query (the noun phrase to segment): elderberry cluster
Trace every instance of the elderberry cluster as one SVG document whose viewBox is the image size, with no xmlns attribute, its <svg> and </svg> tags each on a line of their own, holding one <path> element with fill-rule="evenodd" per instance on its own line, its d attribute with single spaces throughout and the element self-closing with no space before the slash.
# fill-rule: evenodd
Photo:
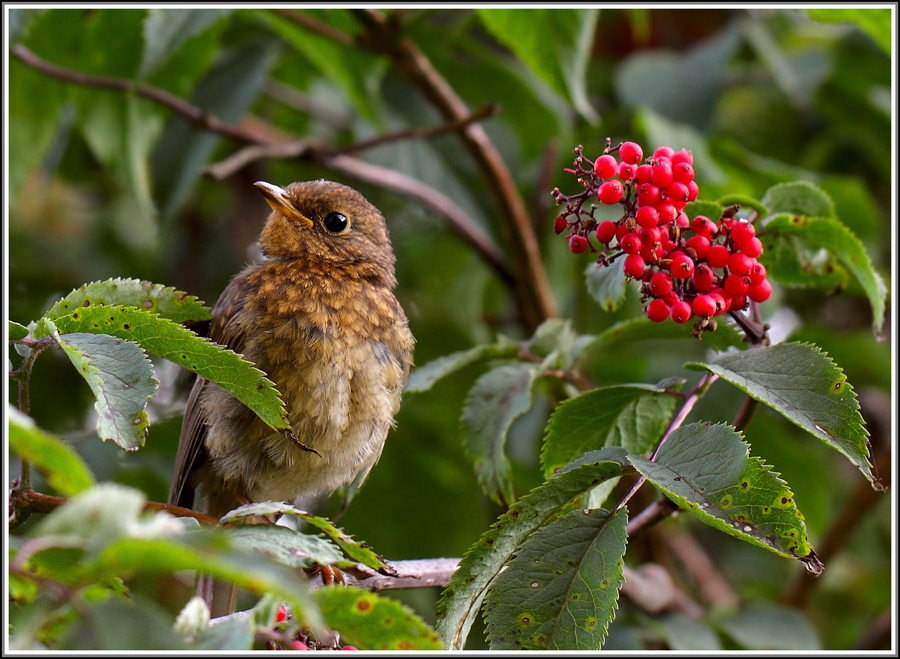
<svg viewBox="0 0 900 659">
<path fill-rule="evenodd" d="M 598 267 L 610 266 L 617 258 L 624 258 L 623 269 L 627 278 L 641 281 L 642 300 L 649 319 L 658 323 L 670 318 L 677 323 L 686 323 L 695 316 L 699 318 L 695 329 L 699 332 L 715 329 L 714 316 L 746 308 L 749 301 L 764 302 L 773 290 L 767 280 L 765 267 L 757 261 L 763 250 L 753 224 L 736 217 L 739 205 L 728 206 L 716 222 L 700 214 L 690 220 L 684 211 L 685 206 L 698 198 L 699 188 L 694 180 L 693 155 L 687 150 L 676 151 L 668 146 L 659 147 L 645 161 L 640 145 L 627 141 L 614 148 L 608 138 L 603 153 L 593 162 L 583 155 L 581 146 L 576 147 L 573 168 L 564 170 L 575 175 L 585 190 L 569 197 L 554 189 L 555 204 L 566 207 L 555 220 L 554 229 L 557 234 L 566 233 L 570 251 L 579 255 L 587 250 L 598 255 Z M 595 220 L 596 204 L 591 203 L 595 198 L 605 205 L 622 204 L 623 214 L 616 222 Z"/>
</svg>

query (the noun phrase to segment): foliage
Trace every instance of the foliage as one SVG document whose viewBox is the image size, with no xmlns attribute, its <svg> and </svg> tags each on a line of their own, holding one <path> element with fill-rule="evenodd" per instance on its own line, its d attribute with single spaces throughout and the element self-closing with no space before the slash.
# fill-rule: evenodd
<svg viewBox="0 0 900 659">
<path fill-rule="evenodd" d="M 890 608 L 890 509 L 870 491 L 890 461 L 890 408 L 891 119 L 890 12 L 889 8 L 781 10 L 698 9 L 334 9 L 11 9 L 9 25 L 9 437 L 16 483 L 10 538 L 10 648 L 14 650 L 248 650 L 300 639 L 328 646 L 336 636 L 362 649 L 847 650 L 874 633 L 869 624 Z M 270 501 L 241 507 L 211 526 L 156 510 L 171 477 L 186 381 L 197 374 L 227 389 L 274 429 L 289 431 L 283 400 L 268 376 L 243 357 L 202 337 L 216 295 L 254 252 L 246 251 L 268 211 L 251 184 L 323 178 L 350 182 L 385 213 L 397 257 L 398 293 L 417 340 L 416 364 L 385 453 L 338 526 L 323 512 Z M 683 212 L 717 219 L 734 203 L 756 225 L 772 298 L 694 338 L 688 327 L 643 318 L 639 289 L 620 267 L 601 268 L 554 240 L 550 189 L 572 187 L 570 147 L 596 158 L 606 138 L 691 150 L 702 196 Z M 327 565 L 397 577 L 390 558 L 462 556 L 446 588 L 377 595 L 354 588 L 309 590 L 300 572 Z M 197 571 L 240 585 L 242 614 L 213 621 L 192 585 Z M 672 572 L 679 596 L 652 610 L 629 588 L 630 574 L 662 564 Z M 697 574 L 677 553 L 684 535 L 722 574 Z M 27 510 L 44 490 L 71 499 L 48 514 Z M 731 598 L 709 600 L 705 577 L 730 585 Z M 618 220 L 603 206 L 596 218 Z"/>
</svg>

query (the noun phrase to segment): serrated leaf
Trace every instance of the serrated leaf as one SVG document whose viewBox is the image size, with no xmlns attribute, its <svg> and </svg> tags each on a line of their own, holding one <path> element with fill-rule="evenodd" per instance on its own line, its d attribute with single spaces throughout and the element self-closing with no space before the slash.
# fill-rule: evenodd
<svg viewBox="0 0 900 659">
<path fill-rule="evenodd" d="M 96 399 L 95 408 L 98 415 L 97 430 L 101 439 L 114 441 L 121 449 L 134 450 L 143 445 L 150 425 L 146 409 L 147 404 L 155 393 L 159 383 L 154 377 L 152 364 L 141 346 L 134 342 L 105 334 L 73 333 L 60 334 L 50 319 L 44 319 L 51 334 L 80 374 L 88 383 Z"/>
<path fill-rule="evenodd" d="M 827 217 L 778 215 L 765 223 L 761 238 L 771 235 L 785 235 L 798 237 L 807 243 L 826 250 L 854 275 L 861 285 L 869 300 L 873 310 L 873 332 L 880 334 L 884 322 L 886 290 L 883 280 L 874 269 L 863 245 L 853 233 L 837 220 Z M 763 257 L 762 263 L 767 263 Z"/>
<path fill-rule="evenodd" d="M 691 221 L 696 217 L 701 215 L 706 217 L 715 223 L 720 219 L 725 208 L 720 202 L 702 201 L 694 201 L 685 205 L 683 211 Z"/>
<path fill-rule="evenodd" d="M 279 562 L 292 567 L 304 568 L 315 564 L 322 565 L 339 565 L 349 563 L 335 546 L 323 538 L 305 534 L 283 526 L 272 524 L 251 524 L 225 529 L 234 546 L 251 551 L 257 551 L 268 555 Z"/>
<path fill-rule="evenodd" d="M 698 340 L 691 333 L 691 328 L 688 324 L 681 325 L 671 322 L 654 323 L 645 316 L 623 320 L 614 324 L 598 335 L 591 337 L 579 337 L 581 353 L 582 357 L 597 349 L 625 341 L 664 339 L 689 339 Z M 723 352 L 733 347 L 743 350 L 749 347 L 738 329 L 724 318 L 719 318 L 716 331 L 704 332 L 700 340 L 717 352 Z"/>
<path fill-rule="evenodd" d="M 188 369 L 217 384 L 236 397 L 273 429 L 282 430 L 290 428 L 283 402 L 274 385 L 262 371 L 233 351 L 197 335 L 180 325 L 158 315 L 135 308 L 116 306 L 83 307 L 53 321 L 61 333 L 81 332 L 110 335 L 137 342 L 145 349 Z M 36 338 L 47 335 L 47 319 L 41 319 L 35 327 L 34 334 Z"/>
<path fill-rule="evenodd" d="M 8 320 L 8 340 L 19 340 L 27 337 L 29 333 L 28 328 L 20 324 L 10 320 Z"/>
<path fill-rule="evenodd" d="M 485 606 L 488 639 L 492 650 L 600 650 L 616 610 L 619 592 L 624 582 L 623 571 L 627 516 L 624 510 L 612 515 L 606 510 L 576 510 L 537 530 L 517 551 L 515 557 L 497 578 L 487 594 Z"/>
<path fill-rule="evenodd" d="M 61 440 L 38 428 L 32 419 L 8 404 L 8 435 L 10 451 L 27 460 L 43 473 L 50 486 L 63 496 L 73 496 L 93 486 L 94 478 L 89 468 L 77 453 Z"/>
<path fill-rule="evenodd" d="M 138 74 L 142 79 L 150 76 L 173 56 L 187 40 L 205 30 L 224 16 L 231 13 L 233 9 L 221 8 L 185 9 L 151 8 L 144 20 L 143 29 L 143 54 Z"/>
<path fill-rule="evenodd" d="M 782 213 L 800 216 L 834 218 L 834 206 L 830 197 L 822 190 L 813 184 L 805 181 L 794 181 L 774 185 L 767 190 L 761 201 L 773 214 Z"/>
<path fill-rule="evenodd" d="M 625 300 L 626 285 L 623 267 L 624 260 L 620 259 L 608 266 L 600 266 L 595 263 L 590 263 L 585 271 L 586 283 L 587 290 L 604 311 L 611 312 L 617 310 Z"/>
<path fill-rule="evenodd" d="M 730 206 L 735 204 L 739 205 L 742 209 L 749 208 L 755 211 L 761 217 L 769 216 L 769 210 L 764 204 L 748 196 L 739 194 L 730 194 L 718 200 L 718 204 L 724 207 Z"/>
<path fill-rule="evenodd" d="M 620 475 L 629 469 L 625 450 L 618 447 L 609 447 L 585 455 L 514 503 L 466 553 L 441 596 L 438 605 L 438 633 L 450 649 L 463 649 L 468 634 L 486 590 L 503 567 L 508 563 L 519 546 L 529 535 L 549 522 L 571 501 L 606 480 Z"/>
<path fill-rule="evenodd" d="M 662 435 L 677 402 L 676 398 L 657 385 L 629 384 L 594 389 L 569 399 L 560 404 L 553 413 L 548 424 L 541 454 L 541 462 L 547 477 L 582 454 L 608 446 L 621 446 L 632 453 L 641 454 L 652 448 Z"/>
<path fill-rule="evenodd" d="M 97 305 L 116 305 L 134 307 L 147 311 L 176 322 L 211 320 L 211 310 L 199 299 L 175 288 L 136 279 L 124 278 L 115 278 L 82 285 L 58 301 L 45 313 L 44 317 L 53 319 L 66 315 L 81 307 Z"/>
<path fill-rule="evenodd" d="M 819 348 L 810 344 L 790 342 L 773 345 L 723 357 L 711 364 L 685 364 L 688 368 L 705 369 L 732 383 L 756 399 L 767 405 L 848 458 L 871 481 L 875 481 L 869 459 L 868 432 L 860 412 L 856 395 L 841 368 Z"/>
<path fill-rule="evenodd" d="M 596 122 L 598 117 L 588 98 L 585 77 L 599 9 L 585 9 L 529 8 L 528 12 L 516 9 L 487 8 L 476 10 L 477 15 L 487 30 L 501 43 L 507 47 L 554 90 L 570 100 L 577 111 L 590 122 Z"/>
<path fill-rule="evenodd" d="M 470 365 L 491 359 L 513 357 L 519 353 L 521 349 L 520 345 L 510 342 L 485 345 L 480 345 L 473 348 L 440 357 L 413 370 L 410 376 L 409 381 L 404 391 L 408 393 L 417 393 L 428 391 L 437 381 Z"/>
<path fill-rule="evenodd" d="M 504 451 L 508 432 L 513 422 L 532 406 L 532 386 L 538 374 L 538 368 L 532 363 L 517 363 L 492 369 L 479 378 L 468 394 L 461 419 L 464 435 L 463 440 L 465 448 L 472 460 L 479 480 L 486 494 L 498 501 L 512 502 L 515 498 L 510 464 Z"/>
<path fill-rule="evenodd" d="M 346 555 L 352 559 L 382 573 L 393 574 L 393 570 L 385 563 L 383 558 L 378 555 L 362 542 L 355 541 L 352 537 L 328 520 L 324 518 L 310 514 L 284 502 L 274 502 L 271 501 L 244 505 L 228 513 L 220 519 L 220 524 L 230 524 L 254 516 L 278 516 L 286 514 L 296 517 L 323 531 L 327 537 L 344 551 Z"/>
<path fill-rule="evenodd" d="M 691 423 L 675 430 L 661 447 L 654 462 L 640 456 L 628 455 L 629 459 L 636 469 L 682 508 L 696 515 L 701 521 L 730 535 L 783 556 L 799 558 L 809 572 L 821 573 L 822 565 L 809 543 L 805 525 L 787 484 L 758 458 L 749 456 L 749 445 L 744 442 L 740 433 L 726 424 Z"/>
<path fill-rule="evenodd" d="M 814 627 L 803 613 L 795 608 L 770 604 L 762 605 L 756 604 L 744 610 L 725 617 L 715 619 L 715 625 L 729 636 L 743 648 L 750 650 L 805 651 L 817 651 L 821 649 L 821 643 Z"/>
<path fill-rule="evenodd" d="M 849 278 L 847 271 L 836 257 L 824 249 L 809 243 L 800 236 L 782 232 L 767 232 L 763 230 L 758 234 L 764 249 L 759 261 L 766 267 L 768 276 L 773 280 L 788 286 L 805 288 L 810 287 L 833 291 L 839 291 L 846 288 Z"/>
<path fill-rule="evenodd" d="M 437 634 L 409 608 L 400 602 L 366 591 L 349 587 L 328 587 L 316 590 L 312 597 L 318 605 L 328 627 L 340 633 L 342 643 L 348 643 L 364 651 L 445 650 Z"/>
</svg>

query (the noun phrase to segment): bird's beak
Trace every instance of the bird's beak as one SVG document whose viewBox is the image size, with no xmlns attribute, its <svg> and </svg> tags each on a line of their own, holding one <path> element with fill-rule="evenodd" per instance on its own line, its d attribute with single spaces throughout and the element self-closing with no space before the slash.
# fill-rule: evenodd
<svg viewBox="0 0 900 659">
<path fill-rule="evenodd" d="M 281 213 L 293 222 L 298 223 L 307 228 L 312 228 L 314 224 L 312 220 L 308 218 L 297 210 L 291 202 L 285 190 L 278 186 L 263 181 L 259 181 L 254 184 L 260 191 L 272 209 Z"/>
</svg>

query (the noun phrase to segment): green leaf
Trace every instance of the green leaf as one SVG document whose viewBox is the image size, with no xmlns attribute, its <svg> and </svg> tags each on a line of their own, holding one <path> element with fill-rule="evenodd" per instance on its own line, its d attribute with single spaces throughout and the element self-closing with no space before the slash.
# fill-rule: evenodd
<svg viewBox="0 0 900 659">
<path fill-rule="evenodd" d="M 624 303 L 626 288 L 623 267 L 624 259 L 619 259 L 609 266 L 600 266 L 593 262 L 588 265 L 585 272 L 587 290 L 604 311 L 611 312 L 616 310 Z"/>
<path fill-rule="evenodd" d="M 570 368 L 577 357 L 578 336 L 572 327 L 572 323 L 570 319 L 550 318 L 543 322 L 535 331 L 532 337 L 525 343 L 525 347 L 537 356 L 545 360 L 552 355 L 557 355 L 556 363 L 552 366 L 545 364 L 545 368 L 558 368 L 566 370 Z"/>
<path fill-rule="evenodd" d="M 463 649 L 470 628 L 478 613 L 478 609 L 487 589 L 501 569 L 509 562 L 520 545 L 528 536 L 551 521 L 566 506 L 576 498 L 604 481 L 617 476 L 628 470 L 626 451 L 618 447 L 609 447 L 585 455 L 514 503 L 466 553 L 438 602 L 438 633 L 450 649 Z"/>
<path fill-rule="evenodd" d="M 400 602 L 369 592 L 349 587 L 327 587 L 316 590 L 312 597 L 318 605 L 327 626 L 340 633 L 342 641 L 365 651 L 432 650 L 445 650 L 444 646 L 435 632 L 409 608 Z"/>
<path fill-rule="evenodd" d="M 135 450 L 144 444 L 150 423 L 146 410 L 147 404 L 155 393 L 159 383 L 153 376 L 154 372 L 151 362 L 139 344 L 105 334 L 73 333 L 60 334 L 49 319 L 45 319 L 45 323 L 61 348 L 90 387 L 96 399 L 95 408 L 98 414 L 97 431 L 102 440 L 113 440 L 119 447 L 128 450 Z"/>
<path fill-rule="evenodd" d="M 779 215 L 766 222 L 761 237 L 765 248 L 768 236 L 796 236 L 804 242 L 817 248 L 823 248 L 856 277 L 868 297 L 873 310 L 873 331 L 879 335 L 884 324 L 886 289 L 883 280 L 875 270 L 861 242 L 853 233 L 837 220 L 826 217 L 812 217 Z M 768 269 L 767 263 L 763 257 L 763 262 Z"/>
<path fill-rule="evenodd" d="M 539 529 L 518 549 L 508 568 L 497 577 L 487 596 L 485 606 L 488 638 L 492 650 L 600 650 L 610 623 L 615 615 L 619 592 L 624 582 L 623 571 L 627 516 L 624 510 L 612 515 L 606 510 L 574 510 L 558 520 Z"/>
<path fill-rule="evenodd" d="M 719 199 L 717 203 L 723 207 L 727 207 L 735 204 L 739 205 L 742 209 L 749 208 L 755 211 L 761 217 L 769 216 L 769 210 L 764 204 L 748 196 L 739 194 L 731 194 Z"/>
<path fill-rule="evenodd" d="M 670 95 L 671 104 L 664 111 L 648 109 L 643 102 L 642 107 L 636 114 L 636 123 L 642 127 L 647 137 L 646 143 L 650 153 L 657 146 L 668 145 L 677 150 L 686 149 L 692 153 L 696 180 L 700 186 L 701 194 L 705 184 L 723 184 L 726 180 L 725 173 L 710 153 L 709 145 L 707 136 L 695 128 L 696 116 L 682 122 L 673 114 L 666 110 L 675 106 L 678 101 Z M 678 76 L 662 72 L 667 66 L 657 66 L 657 71 L 668 80 L 657 88 L 657 92 L 675 80 Z M 670 65 L 675 58 L 668 54 L 663 55 L 661 51 L 657 51 L 650 57 L 661 56 L 667 60 Z M 711 83 L 711 79 L 707 72 L 697 77 L 703 80 L 701 84 Z M 684 97 L 684 90 L 692 86 L 682 84 L 678 93 Z M 726 33 L 721 41 L 732 41 L 733 36 Z M 617 75 L 621 74 L 628 65 L 617 68 Z M 697 96 L 692 96 L 688 103 L 692 104 L 697 102 Z M 708 111 L 705 107 L 701 112 L 705 115 Z M 713 94 L 719 95 L 718 88 Z M 681 69 L 678 74 L 684 73 Z"/>
<path fill-rule="evenodd" d="M 804 651 L 821 651 L 821 643 L 817 632 L 806 616 L 800 611 L 792 607 L 756 603 L 739 612 L 715 620 L 715 625 L 743 648 L 749 650 Z"/>
<path fill-rule="evenodd" d="M 29 331 L 27 327 L 10 320 L 8 322 L 8 340 L 19 340 L 25 338 L 29 335 Z"/>
<path fill-rule="evenodd" d="M 891 53 L 891 29 L 893 21 L 890 8 L 874 7 L 853 8 L 847 7 L 823 7 L 806 9 L 812 19 L 822 22 L 843 23 L 850 23 L 855 25 L 870 36 L 889 57 Z"/>
<path fill-rule="evenodd" d="M 660 619 L 667 643 L 670 650 L 687 652 L 706 651 L 716 652 L 722 650 L 722 645 L 715 631 L 702 621 L 691 617 L 683 613 L 670 613 Z"/>
<path fill-rule="evenodd" d="M 688 203 L 685 207 L 683 211 L 691 221 L 698 216 L 704 216 L 716 223 L 721 217 L 725 207 L 721 202 L 701 201 L 696 201 Z"/>
<path fill-rule="evenodd" d="M 44 317 L 52 319 L 67 315 L 77 308 L 98 305 L 117 305 L 134 307 L 157 314 L 162 317 L 177 322 L 211 320 L 210 308 L 197 298 L 175 288 L 136 279 L 115 278 L 82 285 L 58 301 L 45 313 Z"/>
<path fill-rule="evenodd" d="M 758 458 L 749 456 L 749 448 L 738 431 L 725 424 L 693 423 L 679 427 L 670 435 L 660 449 L 655 462 L 639 456 L 629 455 L 629 459 L 638 471 L 682 508 L 695 514 L 701 521 L 730 535 L 783 556 L 799 558 L 807 570 L 815 574 L 822 572 L 822 565 L 809 543 L 805 525 L 787 484 Z"/>
<path fill-rule="evenodd" d="M 386 574 L 393 574 L 393 570 L 386 564 L 384 560 L 363 543 L 356 541 L 342 530 L 327 519 L 309 514 L 287 503 L 271 501 L 244 505 L 228 513 L 220 519 L 220 524 L 232 524 L 252 516 L 278 516 L 286 514 L 296 517 L 323 531 L 328 538 L 342 549 L 348 557 L 373 569 Z"/>
<path fill-rule="evenodd" d="M 527 412 L 532 402 L 532 386 L 538 374 L 538 368 L 533 363 L 517 363 L 492 369 L 479 378 L 468 394 L 461 419 L 464 435 L 463 439 L 466 450 L 472 459 L 479 481 L 487 494 L 493 499 L 510 503 L 515 499 L 510 464 L 504 452 L 508 432 L 515 419 Z"/>
<path fill-rule="evenodd" d="M 223 619 L 218 619 L 214 625 L 210 626 L 194 637 L 191 647 L 192 649 L 208 651 L 252 651 L 255 639 L 255 629 L 250 616 L 230 616 Z"/>
<path fill-rule="evenodd" d="M 580 349 L 583 356 L 599 348 L 611 346 L 624 341 L 667 339 L 688 339 L 697 340 L 691 333 L 691 327 L 687 325 L 679 325 L 672 322 L 654 323 L 644 316 L 624 320 L 616 323 L 594 337 L 580 337 Z M 710 332 L 704 332 L 700 340 L 717 352 L 723 352 L 732 347 L 743 350 L 748 347 L 739 330 L 724 318 L 719 318 L 717 330 Z"/>
<path fill-rule="evenodd" d="M 764 251 L 760 258 L 767 270 L 767 275 L 773 280 L 792 287 L 811 287 L 827 290 L 840 291 L 847 287 L 849 276 L 847 271 L 836 256 L 821 248 L 808 242 L 801 236 L 783 232 L 768 232 L 764 230 L 759 232 Z"/>
<path fill-rule="evenodd" d="M 292 567 L 304 568 L 314 565 L 352 565 L 335 546 L 326 540 L 316 536 L 308 535 L 280 525 L 260 524 L 250 524 L 225 529 L 234 546 L 252 551 L 256 551 L 270 556 L 279 562 Z"/>
<path fill-rule="evenodd" d="M 557 407 L 549 421 L 541 455 L 545 476 L 549 476 L 582 454 L 608 446 L 621 446 L 632 453 L 641 454 L 653 447 L 664 431 L 678 400 L 661 387 L 641 384 L 629 384 L 595 389 L 566 400 Z"/>
<path fill-rule="evenodd" d="M 140 593 L 134 593 L 126 599 L 114 598 L 92 603 L 80 602 L 78 614 L 66 629 L 63 638 L 57 641 L 56 647 L 76 653 L 88 653 L 98 655 L 112 651 L 136 650 L 141 651 L 151 648 L 155 651 L 185 651 L 185 642 L 173 631 L 171 615 L 154 600 Z"/>
<path fill-rule="evenodd" d="M 27 460 L 43 473 L 51 487 L 63 496 L 72 496 L 89 488 L 94 485 L 94 478 L 89 468 L 77 453 L 59 439 L 37 427 L 33 420 L 8 404 L 8 433 L 10 451 Z"/>
<path fill-rule="evenodd" d="M 52 321 L 61 333 L 84 332 L 98 334 L 109 334 L 122 339 L 135 341 L 145 349 L 188 369 L 217 384 L 240 400 L 274 430 L 282 430 L 290 427 L 284 406 L 274 385 L 263 372 L 234 352 L 195 334 L 182 326 L 158 315 L 132 307 L 112 306 L 81 307 Z M 36 338 L 47 335 L 47 319 L 40 319 L 33 332 Z"/>
<path fill-rule="evenodd" d="M 774 185 L 767 190 L 761 201 L 769 210 L 772 214 L 783 213 L 802 216 L 834 218 L 834 206 L 830 197 L 822 190 L 813 184 L 805 181 L 794 181 Z"/>
<path fill-rule="evenodd" d="M 405 389 L 406 393 L 417 393 L 427 391 L 439 380 L 470 365 L 491 359 L 514 357 L 521 351 L 521 345 L 510 342 L 476 346 L 471 349 L 454 353 L 440 357 L 414 370 Z"/>
<path fill-rule="evenodd" d="M 868 434 L 860 411 L 857 397 L 842 370 L 830 357 L 814 345 L 791 342 L 749 350 L 742 353 L 727 355 L 710 364 L 685 364 L 688 368 L 705 369 L 728 381 L 778 412 L 846 457 L 871 481 L 875 481 L 869 459 Z"/>
<path fill-rule="evenodd" d="M 142 58 L 138 74 L 142 78 L 149 77 L 177 52 L 186 41 L 205 30 L 224 16 L 231 13 L 234 9 L 220 8 L 186 9 L 170 9 L 150 8 L 144 21 L 143 30 L 144 40 Z"/>
<path fill-rule="evenodd" d="M 481 22 L 497 40 L 508 48 L 556 92 L 569 99 L 575 109 L 592 124 L 600 119 L 587 96 L 586 73 L 590 57 L 599 10 L 595 8 L 585 9 L 530 8 L 526 11 L 515 9 L 482 8 L 475 10 Z"/>
</svg>

